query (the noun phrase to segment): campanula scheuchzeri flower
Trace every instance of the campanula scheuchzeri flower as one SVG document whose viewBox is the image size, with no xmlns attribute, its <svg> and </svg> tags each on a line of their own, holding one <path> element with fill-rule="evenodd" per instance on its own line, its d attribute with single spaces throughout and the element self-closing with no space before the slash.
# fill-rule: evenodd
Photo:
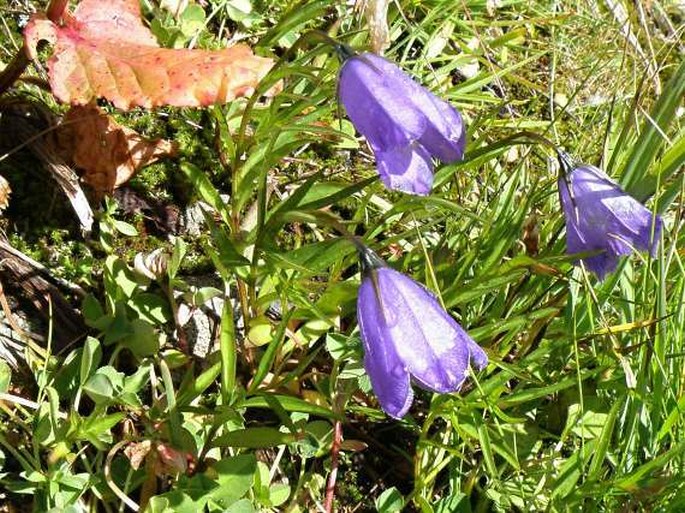
<svg viewBox="0 0 685 513">
<path fill-rule="evenodd" d="M 605 174 L 601 169 L 591 165 L 574 163 L 567 154 L 559 152 L 561 171 L 558 181 L 561 204 L 565 215 L 567 236 L 567 253 L 572 254 L 594 252 L 598 253 L 581 259 L 586 267 L 597 275 L 600 280 L 616 269 L 620 256 L 631 254 L 633 250 L 649 251 L 653 255 L 656 250 L 662 225 L 660 216 L 655 216 L 641 203 L 623 191 L 619 185 Z"/>
<path fill-rule="evenodd" d="M 431 191 L 433 179 L 433 157 L 450 164 L 463 158 L 465 143 L 465 129 L 460 113 L 448 103 L 442 100 L 417 83 L 393 63 L 372 53 L 353 54 L 348 50 L 342 54 L 344 59 L 339 76 L 339 94 L 348 116 L 356 128 L 368 141 L 375 155 L 381 180 L 388 188 L 425 196 Z"/>
<path fill-rule="evenodd" d="M 390 268 L 370 249 L 361 246 L 359 250 L 363 277 L 359 292 L 357 306 L 358 319 L 364 350 L 364 366 L 383 410 L 393 418 L 400 418 L 406 414 L 413 400 L 411 380 L 423 388 L 438 393 L 447 393 L 459 390 L 466 378 L 470 366 L 478 370 L 488 365 L 488 359 L 486 354 L 442 307 L 437 300 L 427 289 L 408 277 Z"/>
</svg>

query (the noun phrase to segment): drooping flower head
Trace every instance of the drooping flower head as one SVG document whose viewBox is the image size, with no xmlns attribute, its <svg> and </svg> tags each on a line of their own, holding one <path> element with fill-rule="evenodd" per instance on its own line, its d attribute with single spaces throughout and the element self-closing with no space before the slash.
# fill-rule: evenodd
<svg viewBox="0 0 685 513">
<path fill-rule="evenodd" d="M 662 225 L 660 216 L 654 216 L 651 211 L 638 201 L 623 191 L 619 185 L 605 174 L 601 169 L 591 165 L 574 163 L 569 155 L 559 151 L 561 171 L 558 181 L 561 204 L 565 215 L 567 236 L 567 254 L 595 252 L 599 253 L 581 259 L 584 265 L 601 279 L 616 269 L 620 256 L 631 254 L 634 249 L 655 253 Z"/>
<path fill-rule="evenodd" d="M 362 246 L 359 250 L 363 276 L 358 296 L 357 309 L 358 320 L 364 349 L 364 366 L 383 410 L 392 417 L 400 418 L 406 414 L 413 400 L 413 392 L 410 384 L 411 380 L 423 388 L 438 393 L 454 392 L 460 389 L 466 378 L 470 366 L 478 370 L 488 365 L 488 359 L 485 353 L 441 306 L 437 300 L 427 289 L 408 277 L 390 268 L 371 250 Z"/>
<path fill-rule="evenodd" d="M 393 63 L 377 55 L 370 53 L 354 54 L 343 47 L 340 53 L 344 60 L 339 75 L 339 94 L 348 116 L 358 131 L 366 137 L 376 157 L 378 171 L 383 182 L 388 188 L 426 196 L 431 190 L 433 179 L 433 157 L 447 163 L 458 161 L 463 157 L 465 142 L 465 132 L 462 117 L 456 109 L 420 85 Z"/>
</svg>

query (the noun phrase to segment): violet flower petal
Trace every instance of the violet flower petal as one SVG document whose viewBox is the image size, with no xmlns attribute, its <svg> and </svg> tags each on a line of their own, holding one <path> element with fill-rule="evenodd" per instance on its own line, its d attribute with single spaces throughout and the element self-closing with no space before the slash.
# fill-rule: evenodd
<svg viewBox="0 0 685 513">
<path fill-rule="evenodd" d="M 469 336 L 464 332 L 467 338 L 467 343 L 469 350 L 470 364 L 473 369 L 479 371 L 487 367 L 489 360 L 484 350 Z M 458 328 L 463 331 L 459 325 L 457 324 Z"/>
<path fill-rule="evenodd" d="M 433 179 L 433 166 L 430 156 L 421 145 L 405 145 L 383 150 L 379 149 L 375 151 L 378 169 L 381 179 L 387 188 L 420 195 L 426 195 L 430 193 Z"/>
<path fill-rule="evenodd" d="M 413 400 L 413 392 L 410 386 L 410 374 L 400 359 L 389 333 L 384 329 L 385 325 L 383 319 L 385 314 L 376 294 L 372 280 L 363 280 L 359 290 L 358 301 L 358 319 L 364 347 L 364 365 L 374 390 L 383 409 L 387 414 L 395 418 L 400 418 L 406 414 Z"/>
<path fill-rule="evenodd" d="M 393 63 L 377 55 L 370 53 L 365 53 L 356 57 L 384 75 L 385 83 L 388 83 L 387 96 L 379 96 L 378 101 L 386 104 L 390 116 L 409 134 L 411 139 L 417 139 L 434 156 L 446 163 L 457 161 L 463 157 L 465 142 L 465 132 L 462 118 L 459 112 L 447 102 L 441 99 L 419 84 Z M 407 123 L 407 119 L 403 117 L 406 108 L 412 108 L 421 114 L 419 118 L 421 122 Z"/>
<path fill-rule="evenodd" d="M 417 108 L 423 112 L 426 117 L 425 129 L 419 140 L 433 156 L 445 163 L 457 162 L 463 158 L 466 140 L 464 123 L 461 115 L 453 106 L 434 95 L 425 89 L 420 88 L 421 94 L 414 94 L 413 100 Z"/>
<path fill-rule="evenodd" d="M 662 224 L 660 216 L 654 217 L 651 211 L 635 199 L 623 191 L 620 186 L 599 169 L 590 165 L 583 164 L 566 171 L 566 177 L 560 177 L 558 182 L 562 207 L 566 218 L 567 234 L 567 250 L 570 254 L 585 252 L 600 251 L 600 253 L 582 259 L 587 268 L 596 274 L 600 280 L 616 269 L 620 256 L 629 254 L 635 249 L 655 253 L 660 234 Z M 654 235 L 652 238 L 652 226 L 654 222 Z"/>
<path fill-rule="evenodd" d="M 399 314 L 401 321 L 391 329 L 397 344 L 397 350 L 401 359 L 405 361 L 412 377 L 426 389 L 442 393 L 457 391 L 466 379 L 466 372 L 471 361 L 473 346 L 478 347 L 478 357 L 486 355 L 460 326 L 445 311 L 434 296 L 425 288 L 409 278 L 389 268 L 379 269 L 379 287 L 389 299 L 387 308 L 391 309 Z"/>
<path fill-rule="evenodd" d="M 388 187 L 418 194 L 428 194 L 432 180 L 432 156 L 449 163 L 459 160 L 464 156 L 465 132 L 461 116 L 457 110 L 421 86 L 394 64 L 379 56 L 369 53 L 349 57 L 343 64 L 339 76 L 339 94 L 348 116 L 358 131 L 365 136 L 376 155 L 381 176 Z M 410 186 L 414 180 L 422 180 Z"/>
<path fill-rule="evenodd" d="M 351 57 L 344 62 L 340 71 L 338 88 L 341 101 L 345 107 L 348 116 L 356 128 L 373 145 L 382 148 L 399 140 L 418 140 L 425 130 L 426 118 L 420 111 L 415 108 L 411 97 L 420 86 L 414 82 L 398 68 L 388 61 L 372 54 L 365 53 Z"/>
<path fill-rule="evenodd" d="M 361 334 L 365 350 L 365 366 L 382 407 L 389 415 L 398 418 L 405 414 L 411 402 L 411 397 L 406 394 L 405 389 L 410 375 L 422 388 L 440 393 L 458 391 L 466 378 L 469 365 L 476 369 L 483 369 L 488 363 L 487 355 L 447 313 L 429 291 L 408 277 L 388 267 L 373 267 L 367 270 L 360 289 L 357 309 Z"/>
<path fill-rule="evenodd" d="M 465 141 L 465 134 L 462 117 L 458 111 L 447 102 L 441 99 L 419 84 L 393 63 L 373 53 L 364 53 L 349 60 L 358 59 L 356 65 L 367 68 L 357 70 L 369 84 L 381 82 L 386 86 L 377 90 L 375 101 L 383 106 L 395 123 L 401 127 L 409 136 L 409 140 L 417 140 L 426 147 L 429 152 L 444 162 L 455 162 L 463 157 Z M 343 91 L 342 84 L 344 73 L 341 69 L 341 100 Z M 410 115 L 412 110 L 419 115 Z"/>
</svg>

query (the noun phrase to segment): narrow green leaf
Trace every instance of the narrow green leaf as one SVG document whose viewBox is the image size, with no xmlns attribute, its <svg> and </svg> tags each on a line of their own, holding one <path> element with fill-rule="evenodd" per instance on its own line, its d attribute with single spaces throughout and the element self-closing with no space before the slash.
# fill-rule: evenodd
<svg viewBox="0 0 685 513">
<path fill-rule="evenodd" d="M 194 165 L 188 162 L 182 162 L 180 168 L 191 182 L 193 186 L 203 200 L 207 203 L 219 214 L 226 226 L 231 226 L 230 219 L 230 214 L 226 205 L 221 198 L 219 193 L 209 180 L 206 173 Z"/>
<path fill-rule="evenodd" d="M 578 381 L 577 376 L 570 376 L 557 382 L 550 385 L 515 391 L 508 396 L 500 400 L 498 404 L 500 408 L 504 408 L 510 406 L 527 402 L 538 399 L 577 385 Z M 582 372 L 581 376 L 583 380 L 601 373 L 601 369 L 593 369 L 595 370 Z"/>
<path fill-rule="evenodd" d="M 587 473 L 587 479 L 592 480 L 597 479 L 603 463 L 606 458 L 608 450 L 612 437 L 617 417 L 624 403 L 623 397 L 613 404 L 607 416 L 603 427 L 597 442 L 597 446 L 592 456 L 592 460 Z"/>
<path fill-rule="evenodd" d="M 335 419 L 336 415 L 331 410 L 308 402 L 301 399 L 289 396 L 271 394 L 267 396 L 263 395 L 253 396 L 234 405 L 235 409 L 248 408 L 263 408 L 272 409 L 273 407 L 269 401 L 274 401 L 287 412 L 300 412 L 315 415 L 326 418 Z"/>
<path fill-rule="evenodd" d="M 260 448 L 268 447 L 272 447 L 285 444 L 290 444 L 298 440 L 295 434 L 282 432 L 275 428 L 265 427 L 255 427 L 228 432 L 215 439 L 211 443 L 212 447 Z"/>
<path fill-rule="evenodd" d="M 624 166 L 621 182 L 627 192 L 633 195 L 640 201 L 644 201 L 654 194 L 658 178 L 654 175 L 649 174 L 650 165 L 665 143 L 664 134 L 668 133 L 669 126 L 675 115 L 685 93 L 685 60 L 680 65 L 658 99 L 648 117 L 644 122 L 641 132 Z M 668 178 L 662 175 L 661 180 Z"/>
<path fill-rule="evenodd" d="M 630 491 L 636 491 L 640 489 L 640 481 L 650 475 L 663 470 L 669 462 L 679 456 L 685 449 L 685 442 L 681 442 L 662 453 L 654 459 L 648 461 L 624 478 L 618 480 L 615 484 L 620 488 Z"/>
<path fill-rule="evenodd" d="M 170 428 L 170 440 L 173 445 L 177 447 L 184 447 L 180 438 L 182 434 L 182 420 L 181 415 L 177 409 L 176 395 L 170 370 L 163 357 L 159 359 L 159 367 L 165 391 L 168 417 Z"/>
<path fill-rule="evenodd" d="M 11 382 L 11 369 L 8 363 L 1 359 L 0 360 L 0 393 L 5 393 L 9 390 L 9 386 Z"/>
<path fill-rule="evenodd" d="M 86 338 L 82 351 L 80 366 L 80 383 L 82 386 L 98 366 L 102 357 L 102 349 L 98 340 L 90 336 Z"/>
<path fill-rule="evenodd" d="M 657 435 L 657 440 L 661 440 L 665 437 L 671 432 L 674 425 L 685 416 L 685 396 L 682 396 L 674 407 L 670 412 L 664 421 Z"/>
<path fill-rule="evenodd" d="M 318 19 L 328 12 L 330 5 L 326 0 L 313 2 L 305 1 L 301 1 L 293 6 L 289 11 L 284 14 L 279 23 L 268 31 L 260 41 L 258 46 L 272 51 L 279 41 L 291 32 L 304 27 L 301 26 L 308 23 L 312 20 Z"/>
<path fill-rule="evenodd" d="M 312 186 L 321 179 L 320 173 L 311 177 L 301 185 L 286 199 L 278 204 L 269 214 L 264 226 L 258 228 L 258 232 L 255 245 L 260 248 L 265 241 L 272 241 L 276 232 L 283 225 L 283 217 L 296 208 Z"/>
<path fill-rule="evenodd" d="M 359 181 L 351 185 L 347 184 L 340 184 L 332 182 L 319 182 L 312 187 L 302 199 L 298 209 L 305 210 L 310 210 L 319 209 L 331 205 L 344 199 L 349 198 L 354 194 L 362 190 L 372 183 L 378 180 L 377 176 L 373 176 Z"/>
<path fill-rule="evenodd" d="M 186 253 L 187 249 L 186 243 L 179 237 L 177 237 L 174 242 L 174 246 L 172 254 L 167 266 L 167 274 L 170 279 L 174 279 L 180 268 L 183 259 Z"/>
<path fill-rule="evenodd" d="M 212 385 L 221 372 L 222 366 L 222 362 L 217 362 L 206 370 L 196 378 L 189 380 L 188 387 L 180 389 L 177 399 L 177 403 L 179 408 L 187 406 L 189 404 L 203 393 L 208 388 Z"/>
<path fill-rule="evenodd" d="M 478 438 L 480 442 L 481 448 L 483 455 L 484 462 L 490 476 L 499 476 L 499 472 L 494 460 L 494 456 L 489 435 L 487 430 L 487 426 L 474 414 L 472 417 L 474 422 L 477 427 Z"/>
<path fill-rule="evenodd" d="M 581 476 L 583 466 L 587 459 L 594 450 L 597 442 L 595 439 L 584 444 L 581 449 L 574 452 L 565 461 L 559 470 L 559 476 L 555 482 L 552 493 L 552 497 L 556 499 L 563 499 L 573 492 Z"/>
<path fill-rule="evenodd" d="M 235 327 L 233 315 L 233 306 L 229 298 L 225 298 L 221 319 L 220 336 L 221 378 L 221 389 L 222 403 L 225 405 L 230 405 L 234 390 L 235 384 L 237 355 L 236 350 Z"/>
</svg>

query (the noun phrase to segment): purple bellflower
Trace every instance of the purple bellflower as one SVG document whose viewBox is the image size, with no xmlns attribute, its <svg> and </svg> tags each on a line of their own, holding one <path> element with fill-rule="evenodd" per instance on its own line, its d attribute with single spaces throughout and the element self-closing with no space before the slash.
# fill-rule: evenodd
<svg viewBox="0 0 685 513">
<path fill-rule="evenodd" d="M 649 251 L 654 255 L 658 242 L 662 225 L 660 216 L 655 216 L 645 206 L 622 190 L 619 185 L 598 168 L 587 164 L 577 164 L 565 153 L 559 152 L 561 171 L 558 181 L 561 203 L 566 219 L 567 243 L 567 254 L 594 252 L 598 254 L 581 258 L 585 266 L 602 280 L 609 273 L 616 269 L 620 256 L 631 254 L 633 250 Z"/>
<path fill-rule="evenodd" d="M 376 157 L 378 171 L 384 184 L 389 188 L 419 195 L 427 195 L 431 190 L 433 179 L 433 156 L 448 164 L 462 159 L 465 145 L 465 132 L 462 117 L 456 109 L 420 85 L 393 63 L 372 53 L 354 54 L 344 46 L 340 50 L 343 62 L 339 75 L 339 95 L 349 117 L 356 128 L 368 141 Z"/>
<path fill-rule="evenodd" d="M 371 249 L 359 247 L 363 277 L 358 296 L 357 313 L 364 350 L 364 366 L 383 410 L 393 418 L 400 418 L 406 414 L 413 400 L 411 380 L 423 388 L 440 394 L 458 391 L 466 379 L 469 366 L 480 370 L 488 365 L 488 356 L 441 306 L 434 296 L 426 289 L 408 277 L 390 268 Z"/>
</svg>

